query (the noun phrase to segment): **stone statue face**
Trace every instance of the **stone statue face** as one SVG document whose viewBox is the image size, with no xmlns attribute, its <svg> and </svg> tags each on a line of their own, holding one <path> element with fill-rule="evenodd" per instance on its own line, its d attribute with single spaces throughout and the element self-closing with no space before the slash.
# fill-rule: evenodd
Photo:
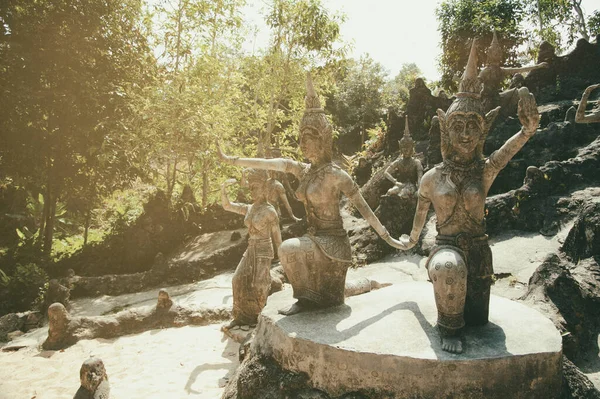
<svg viewBox="0 0 600 399">
<path fill-rule="evenodd" d="M 249 190 L 252 198 L 255 202 L 256 201 L 263 198 L 265 194 L 265 186 L 263 182 L 255 181 L 250 181 L 248 185 Z"/>
<path fill-rule="evenodd" d="M 456 114 L 451 116 L 448 121 L 448 131 L 451 147 L 456 151 L 464 155 L 470 154 L 474 152 L 478 144 L 483 132 L 482 122 L 480 116 L 470 112 L 465 114 Z"/>
<path fill-rule="evenodd" d="M 317 132 L 311 128 L 307 127 L 302 130 L 300 136 L 300 147 L 304 155 L 311 163 L 320 159 L 322 155 L 324 150 L 322 141 Z"/>
<path fill-rule="evenodd" d="M 414 154 L 414 147 L 413 143 L 401 143 L 400 146 L 400 151 L 403 157 L 405 158 L 409 158 L 413 156 Z"/>
</svg>

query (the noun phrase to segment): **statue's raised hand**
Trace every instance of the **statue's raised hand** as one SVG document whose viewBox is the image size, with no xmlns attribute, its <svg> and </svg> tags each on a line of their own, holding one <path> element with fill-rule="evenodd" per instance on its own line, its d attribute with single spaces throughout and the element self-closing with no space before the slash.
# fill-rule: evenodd
<svg viewBox="0 0 600 399">
<path fill-rule="evenodd" d="M 596 84 L 589 86 L 586 88 L 584 93 L 590 93 L 594 90 L 600 87 L 600 83 L 599 83 L 597 84 Z"/>
<path fill-rule="evenodd" d="M 521 129 L 526 136 L 532 136 L 538 128 L 540 117 L 535 99 L 526 87 L 521 87 L 518 92 L 520 97 L 518 105 L 518 116 L 523 128 Z"/>
<path fill-rule="evenodd" d="M 234 158 L 230 156 L 224 154 L 221 150 L 220 145 L 218 140 L 215 140 L 216 148 L 217 148 L 217 152 L 219 159 L 228 163 L 232 163 Z"/>
</svg>

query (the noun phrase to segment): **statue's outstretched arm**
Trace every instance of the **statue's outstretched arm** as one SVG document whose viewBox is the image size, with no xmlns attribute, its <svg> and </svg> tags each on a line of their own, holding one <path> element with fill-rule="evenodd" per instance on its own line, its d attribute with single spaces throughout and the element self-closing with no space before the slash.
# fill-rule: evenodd
<svg viewBox="0 0 600 399">
<path fill-rule="evenodd" d="M 358 186 L 354 182 L 351 177 L 344 172 L 342 176 L 342 181 L 340 187 L 341 191 L 348 197 L 350 201 L 357 209 L 363 217 L 385 242 L 394 248 L 403 249 L 404 248 L 399 241 L 392 238 L 386 228 L 382 224 L 373 212 L 361 194 Z"/>
<path fill-rule="evenodd" d="M 395 169 L 396 161 L 393 161 L 386 169 L 384 172 L 384 177 L 385 177 L 395 185 L 398 183 L 396 179 L 393 177 L 392 173 L 393 173 Z"/>
<path fill-rule="evenodd" d="M 289 159 L 279 158 L 270 159 L 256 158 L 243 158 L 225 155 L 220 148 L 219 141 L 216 142 L 218 157 L 225 162 L 234 165 L 258 169 L 271 170 L 295 174 L 297 177 L 304 168 L 304 164 Z"/>
<path fill-rule="evenodd" d="M 503 169 L 514 156 L 535 133 L 538 127 L 540 117 L 534 97 L 527 88 L 524 87 L 519 89 L 518 116 L 523 128 L 516 134 L 506 141 L 502 147 L 490 155 L 486 165 L 486 170 L 488 177 L 485 182 L 486 188 L 490 187 L 493 180 L 497 175 L 499 171 Z"/>
<path fill-rule="evenodd" d="M 415 246 L 417 243 L 427 218 L 427 214 L 432 201 L 423 194 L 429 189 L 423 185 L 428 186 L 427 182 L 419 186 L 419 193 L 417 205 L 413 222 L 413 226 L 410 235 L 403 234 L 400 238 L 400 242 L 403 247 L 402 249 L 407 250 Z"/>
<path fill-rule="evenodd" d="M 245 204 L 235 203 L 231 203 L 228 197 L 226 189 L 227 186 L 234 184 L 237 182 L 235 179 L 230 179 L 222 184 L 221 189 L 222 207 L 227 211 L 244 215 L 248 212 L 249 205 Z"/>
<path fill-rule="evenodd" d="M 523 67 L 503 67 L 501 68 L 502 72 L 506 75 L 513 75 L 517 73 L 525 73 L 538 69 L 548 67 L 548 63 L 544 62 L 541 63 L 536 65 Z"/>
<path fill-rule="evenodd" d="M 585 115 L 585 111 L 587 106 L 587 103 L 589 96 L 593 90 L 600 87 L 600 84 L 596 84 L 586 88 L 583 94 L 580 102 L 577 109 L 575 119 L 575 123 L 589 123 L 600 122 L 600 112 L 593 113 L 589 115 Z"/>
</svg>

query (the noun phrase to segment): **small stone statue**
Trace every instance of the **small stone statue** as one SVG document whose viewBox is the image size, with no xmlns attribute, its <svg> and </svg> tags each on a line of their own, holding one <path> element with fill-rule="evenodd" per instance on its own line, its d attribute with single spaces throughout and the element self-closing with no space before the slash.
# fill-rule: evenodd
<svg viewBox="0 0 600 399">
<path fill-rule="evenodd" d="M 283 315 L 290 315 L 314 308 L 322 308 L 343 304 L 347 269 L 351 263 L 351 246 L 340 215 L 340 195 L 345 194 L 362 215 L 386 242 L 393 246 L 400 243 L 392 238 L 374 214 L 361 195 L 358 187 L 347 173 L 332 162 L 332 128 L 321 107 L 320 100 L 314 89 L 310 75 L 307 75 L 307 95 L 305 99 L 306 108 L 300 124 L 300 145 L 302 152 L 310 163 L 305 163 L 283 158 L 269 159 L 258 159 L 231 157 L 223 154 L 217 142 L 218 153 L 222 160 L 233 165 L 278 171 L 295 174 L 300 183 L 295 195 L 305 204 L 308 228 L 306 236 L 285 240 L 279 249 L 279 258 L 294 291 L 294 297 L 299 300 L 289 308 L 280 310 Z"/>
<path fill-rule="evenodd" d="M 81 384 L 73 399 L 109 399 L 110 389 L 108 378 L 103 362 L 100 358 L 91 357 L 82 364 L 80 371 L 80 380 Z"/>
<path fill-rule="evenodd" d="M 441 144 L 443 163 L 434 167 L 423 176 L 418 193 L 418 203 L 410 236 L 403 235 L 400 240 L 407 250 L 416 244 L 426 220 L 428 209 L 433 205 L 437 218 L 437 231 L 436 244 L 427 261 L 427 268 L 434 287 L 436 305 L 438 310 L 438 326 L 442 341 L 442 349 L 452 353 L 461 353 L 463 349 L 460 334 L 465 324 L 471 326 L 485 325 L 488 321 L 490 290 L 493 276 L 492 255 L 485 232 L 485 200 L 490 187 L 498 174 L 536 131 L 540 119 L 534 97 L 526 88 L 519 89 L 518 115 L 523 128 L 500 148 L 487 158 L 483 157 L 483 147 L 489 129 L 499 111 L 499 106 L 486 114 L 483 109 L 477 76 L 477 61 L 476 44 L 474 40 L 456 99 L 446 113 L 438 109 L 441 132 Z"/>
<path fill-rule="evenodd" d="M 441 142 L 440 133 L 439 118 L 435 115 L 431 120 L 430 128 L 429 133 L 429 141 L 427 149 L 427 164 L 429 168 L 441 162 L 442 162 L 441 149 Z"/>
<path fill-rule="evenodd" d="M 279 248 L 281 241 L 281 235 L 279 227 L 279 219 L 275 208 L 267 202 L 266 189 L 267 173 L 262 170 L 249 169 L 244 172 L 245 177 L 244 181 L 250 190 L 253 201 L 252 205 L 233 203 L 229 201 L 226 190 L 227 186 L 236 182 L 233 178 L 222 185 L 222 205 L 225 210 L 245 215 L 244 222 L 248 229 L 248 247 L 236 269 L 232 280 L 233 296 L 233 321 L 225 328 L 229 329 L 239 325 L 251 325 L 256 324 L 258 315 L 265 306 L 271 288 L 270 265 L 275 253 L 273 247 Z"/>
<path fill-rule="evenodd" d="M 480 72 L 479 77 L 483 83 L 482 99 L 484 111 L 487 112 L 498 106 L 502 106 L 503 112 L 508 114 L 513 112 L 516 107 L 516 100 L 518 100 L 516 89 L 510 89 L 504 92 L 500 92 L 502 83 L 507 76 L 519 73 L 525 73 L 540 68 L 549 66 L 545 62 L 534 66 L 515 68 L 501 67 L 502 55 L 502 48 L 498 40 L 496 32 L 494 32 L 492 41 L 487 51 L 487 66 Z"/>
<path fill-rule="evenodd" d="M 157 310 L 169 310 L 173 304 L 173 302 L 170 297 L 168 291 L 164 289 L 160 289 L 159 291 L 157 304 L 156 307 Z"/>
<path fill-rule="evenodd" d="M 294 214 L 287 197 L 286 192 L 284 186 L 276 177 L 274 173 L 268 172 L 269 177 L 266 183 L 267 196 L 267 200 L 275 209 L 279 217 L 281 217 L 281 213 L 279 205 L 279 202 L 283 203 L 289 216 L 291 217 L 293 221 L 297 222 L 301 221 L 301 218 L 297 218 Z"/>
<path fill-rule="evenodd" d="M 423 173 L 423 168 L 421 162 L 417 159 L 413 158 L 414 152 L 414 141 L 410 135 L 408 118 L 406 116 L 404 137 L 399 142 L 401 156 L 389 165 L 383 175 L 395 185 L 389 190 L 386 195 L 396 195 L 402 198 L 411 198 L 415 195 Z"/>
<path fill-rule="evenodd" d="M 600 87 L 600 84 L 596 84 L 590 86 L 586 88 L 583 94 L 576 113 L 575 118 L 575 122 L 580 123 L 595 123 L 600 122 L 600 102 L 590 114 L 586 115 L 585 112 L 587 105 L 588 98 L 592 91 Z"/>
</svg>

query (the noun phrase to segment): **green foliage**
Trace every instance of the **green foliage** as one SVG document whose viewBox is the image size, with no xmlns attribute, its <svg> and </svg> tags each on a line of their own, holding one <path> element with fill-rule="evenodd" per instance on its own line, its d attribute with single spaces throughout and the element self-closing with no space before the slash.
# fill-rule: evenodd
<svg viewBox="0 0 600 399">
<path fill-rule="evenodd" d="M 457 88 L 456 81 L 464 69 L 467 61 L 471 42 L 475 37 L 479 38 L 479 56 L 480 64 L 485 60 L 484 51 L 489 45 L 494 31 L 498 34 L 504 51 L 503 65 L 512 66 L 516 65 L 518 54 L 517 48 L 525 40 L 525 33 L 520 23 L 525 19 L 522 0 L 446 0 L 441 3 L 436 11 L 438 22 L 438 29 L 441 34 L 441 45 L 443 53 L 440 59 L 440 66 L 442 74 L 441 81 L 441 86 L 454 92 Z"/>
<path fill-rule="evenodd" d="M 409 91 L 414 85 L 415 79 L 421 77 L 422 72 L 415 63 L 409 63 L 407 64 L 403 64 L 398 74 L 394 78 L 394 79 L 386 83 L 384 90 L 384 101 L 386 104 L 388 109 L 393 111 L 397 114 L 399 114 L 401 110 L 405 108 L 409 98 Z"/>
<path fill-rule="evenodd" d="M 587 25 L 591 36 L 595 36 L 600 35 L 600 10 L 595 10 L 591 16 L 589 17 Z"/>
<path fill-rule="evenodd" d="M 48 277 L 45 271 L 32 262 L 27 264 L 17 264 L 14 272 L 11 276 L 3 273 L 0 282 L 0 314 L 4 314 L 12 312 L 17 312 L 29 310 L 38 307 L 42 303 L 44 294 L 47 287 Z"/>
<path fill-rule="evenodd" d="M 328 110 L 332 115 L 333 122 L 340 129 L 340 137 L 351 135 L 355 137 L 354 141 L 360 144 L 359 149 L 364 144 L 368 137 L 368 131 L 376 126 L 382 119 L 386 111 L 384 95 L 384 87 L 386 83 L 387 72 L 382 66 L 367 55 L 363 55 L 359 60 L 348 60 L 339 77 L 338 82 L 331 99 L 328 103 Z"/>
<path fill-rule="evenodd" d="M 133 171 L 129 168 L 130 154 L 124 151 L 123 141 L 128 136 L 128 127 L 124 124 L 130 92 L 144 85 L 152 75 L 151 57 L 140 22 L 141 0 L 82 0 L 75 2 L 64 0 L 26 2 L 18 0 L 6 0 L 0 6 L 0 85 L 3 89 L 3 105 L 0 109 L 0 167 L 19 185 L 27 185 L 37 192 L 44 192 L 46 211 L 44 236 L 45 250 L 50 253 L 55 224 L 55 204 L 59 199 L 64 202 L 79 201 L 92 206 L 100 194 L 116 185 L 128 181 Z"/>
<path fill-rule="evenodd" d="M 532 33 L 538 43 L 543 40 L 547 41 L 555 47 L 558 52 L 562 52 L 576 41 L 580 36 L 589 40 L 589 35 L 598 32 L 593 30 L 593 15 L 590 19 L 591 24 L 586 22 L 586 18 L 582 9 L 582 0 L 524 0 L 525 8 L 530 23 L 535 27 Z"/>
</svg>

